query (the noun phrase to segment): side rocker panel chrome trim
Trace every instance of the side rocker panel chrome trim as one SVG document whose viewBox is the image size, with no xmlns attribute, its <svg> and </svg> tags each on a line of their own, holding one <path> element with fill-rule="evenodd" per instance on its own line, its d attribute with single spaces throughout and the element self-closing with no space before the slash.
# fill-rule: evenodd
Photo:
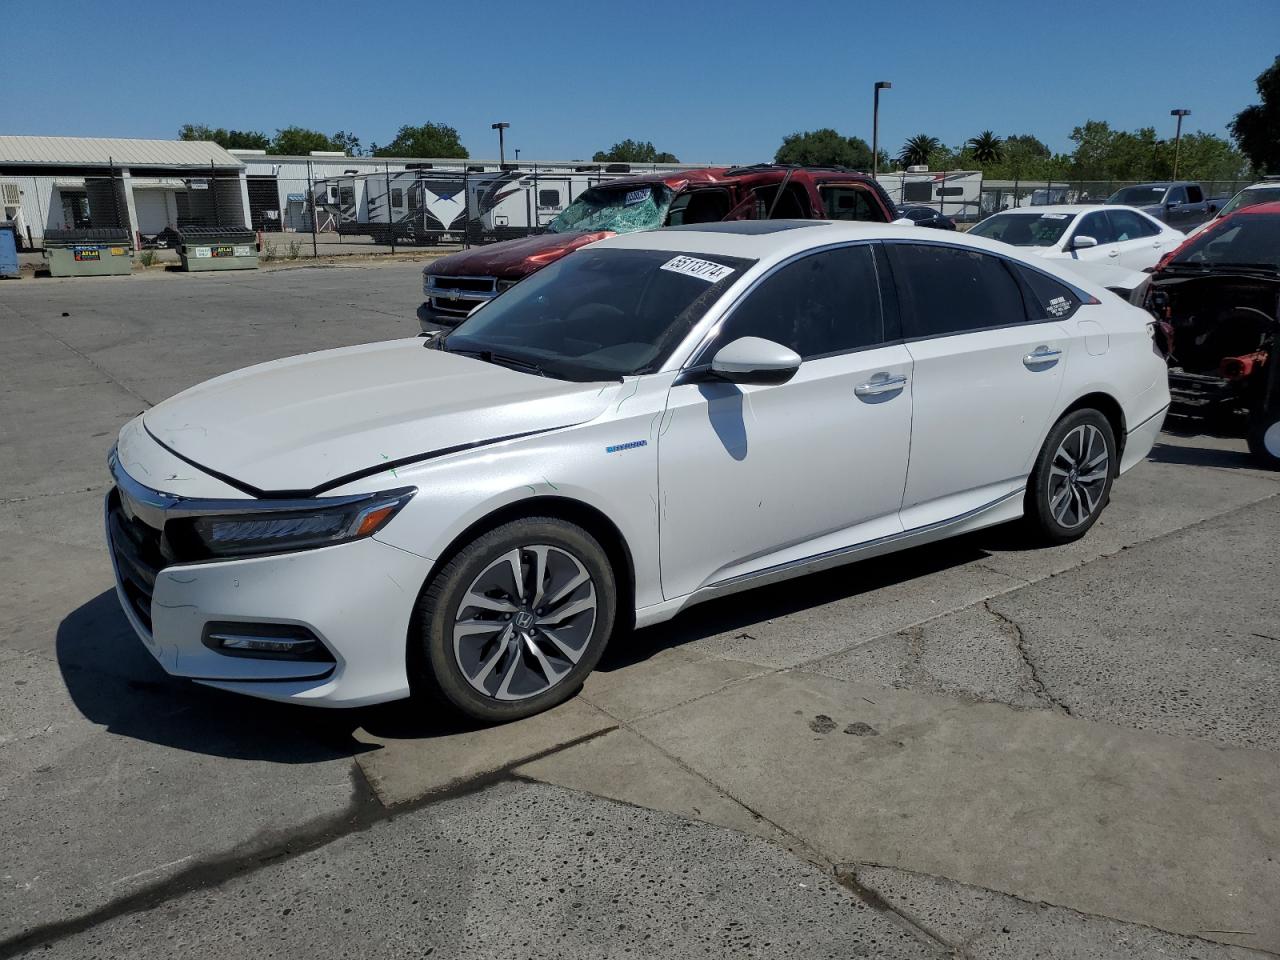
<svg viewBox="0 0 1280 960">
<path fill-rule="evenodd" d="M 690 596 L 686 606 L 756 587 L 762 586 L 887 553 L 947 536 L 952 528 L 977 518 L 1023 495 L 1024 491 L 1020 488 L 978 507 L 952 518 L 909 530 L 741 575 L 704 586 Z"/>
</svg>

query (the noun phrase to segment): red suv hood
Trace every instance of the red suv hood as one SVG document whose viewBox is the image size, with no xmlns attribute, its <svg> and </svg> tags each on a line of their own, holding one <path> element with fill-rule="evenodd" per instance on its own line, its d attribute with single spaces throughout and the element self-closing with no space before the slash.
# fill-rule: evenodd
<svg viewBox="0 0 1280 960">
<path fill-rule="evenodd" d="M 521 279 L 578 248 L 614 235 L 611 230 L 560 234 L 548 233 L 487 245 L 441 258 L 429 265 L 424 272 L 433 275 L 462 276 L 490 276 L 513 280 Z"/>
</svg>

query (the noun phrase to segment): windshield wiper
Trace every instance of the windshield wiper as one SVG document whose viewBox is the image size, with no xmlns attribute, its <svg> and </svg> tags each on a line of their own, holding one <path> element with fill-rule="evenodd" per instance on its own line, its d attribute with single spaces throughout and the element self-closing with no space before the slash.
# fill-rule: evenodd
<svg viewBox="0 0 1280 960">
<path fill-rule="evenodd" d="M 543 377 L 549 376 L 545 370 L 535 362 L 485 349 L 476 350 L 447 348 L 442 346 L 446 351 L 460 355 L 472 357 L 490 363 L 526 372 L 531 372 Z"/>
</svg>

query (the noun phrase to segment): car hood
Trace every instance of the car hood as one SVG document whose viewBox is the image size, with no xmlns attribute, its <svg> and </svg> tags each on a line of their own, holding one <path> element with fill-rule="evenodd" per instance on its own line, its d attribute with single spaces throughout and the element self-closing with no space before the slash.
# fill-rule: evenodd
<svg viewBox="0 0 1280 960">
<path fill-rule="evenodd" d="M 425 347 L 427 341 L 417 338 L 326 351 L 257 365 L 205 382 L 167 400 L 143 414 L 143 426 L 153 438 L 189 462 L 254 495 L 273 494 L 314 495 L 354 479 L 444 453 L 585 422 L 604 412 L 618 385 L 557 381 Z"/>
<path fill-rule="evenodd" d="M 1109 263 L 1071 258 L 1054 259 L 1054 264 L 1077 274 L 1088 281 L 1115 291 L 1120 290 L 1131 292 L 1149 277 L 1145 271 L 1132 270 Z"/>
<path fill-rule="evenodd" d="M 486 245 L 437 259 L 424 269 L 425 275 L 484 277 L 492 276 L 504 279 L 521 279 L 578 248 L 613 235 L 612 231 L 593 231 L 560 234 L 548 233 Z"/>
</svg>

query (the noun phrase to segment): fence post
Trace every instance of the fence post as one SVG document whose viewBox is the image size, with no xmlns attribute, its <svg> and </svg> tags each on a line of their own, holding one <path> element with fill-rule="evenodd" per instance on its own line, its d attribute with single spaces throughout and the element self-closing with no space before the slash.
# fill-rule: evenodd
<svg viewBox="0 0 1280 960">
<path fill-rule="evenodd" d="M 384 172 L 386 188 L 386 196 L 387 212 L 390 240 L 391 253 L 395 254 L 396 250 L 395 237 L 395 226 L 392 217 L 392 198 L 389 173 L 389 161 L 384 161 Z"/>
<path fill-rule="evenodd" d="M 470 169 L 464 164 L 464 181 L 463 185 L 464 201 L 464 249 L 469 249 L 470 245 L 470 204 L 469 177 Z"/>
<path fill-rule="evenodd" d="M 313 246 L 313 259 L 318 258 L 317 230 L 314 192 L 312 174 L 312 163 L 309 159 L 307 162 L 307 200 L 310 217 Z"/>
</svg>

